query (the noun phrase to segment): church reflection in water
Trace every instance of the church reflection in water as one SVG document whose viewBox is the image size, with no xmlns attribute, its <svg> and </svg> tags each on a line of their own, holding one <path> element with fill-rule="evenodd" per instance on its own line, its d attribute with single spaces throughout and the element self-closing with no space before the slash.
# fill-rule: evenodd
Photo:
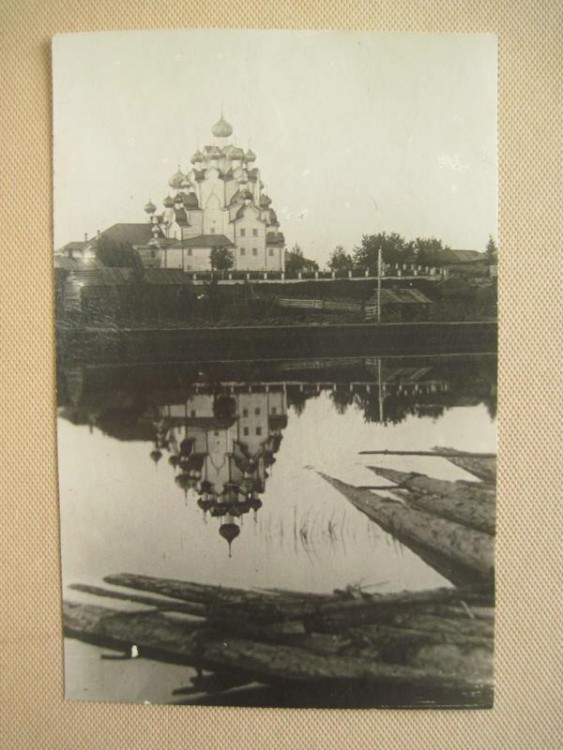
<svg viewBox="0 0 563 750">
<path fill-rule="evenodd" d="M 192 489 L 198 496 L 197 503 L 204 513 L 221 519 L 219 533 L 227 540 L 230 550 L 232 541 L 239 535 L 242 516 L 252 511 L 256 513 L 262 505 L 260 495 L 264 492 L 269 467 L 273 464 L 282 439 L 282 431 L 287 425 L 287 409 L 285 386 L 232 386 L 225 391 L 204 389 L 195 385 L 195 392 L 185 403 L 165 405 L 159 408 L 153 422 L 156 435 L 154 447 L 150 455 L 155 464 L 167 456 L 169 462 L 177 471 L 175 482 L 186 494 Z"/>
<path fill-rule="evenodd" d="M 153 447 L 146 452 L 156 465 L 168 463 L 174 470 L 174 482 L 184 492 L 187 502 L 196 501 L 204 516 L 219 519 L 219 533 L 230 545 L 240 535 L 244 517 L 251 512 L 255 516 L 262 505 L 266 484 L 288 422 L 288 411 L 298 418 L 309 400 L 326 394 L 339 415 L 355 408 L 366 423 L 397 424 L 408 418 L 439 418 L 451 407 L 485 405 L 492 419 L 496 412 L 496 357 L 475 357 L 385 359 L 374 357 L 332 360 L 278 361 L 274 363 L 240 363 L 107 367 L 71 365 L 59 367 L 59 416 L 76 424 L 87 425 L 118 441 L 142 441 Z"/>
</svg>

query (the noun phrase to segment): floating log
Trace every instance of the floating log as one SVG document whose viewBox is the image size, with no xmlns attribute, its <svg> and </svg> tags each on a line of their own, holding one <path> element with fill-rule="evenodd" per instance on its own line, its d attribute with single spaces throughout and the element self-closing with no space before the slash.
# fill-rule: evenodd
<svg viewBox="0 0 563 750">
<path fill-rule="evenodd" d="M 197 584 L 169 579 L 163 579 L 123 573 L 105 577 L 103 581 L 107 583 L 155 593 L 188 602 L 193 602 L 208 605 L 207 614 L 210 619 L 219 620 L 232 619 L 246 619 L 249 612 L 253 621 L 262 624 L 295 620 L 313 612 L 316 601 L 322 601 L 322 597 L 309 597 L 305 594 L 291 593 L 285 597 L 278 593 L 271 595 L 247 590 L 223 588 L 218 586 Z"/>
<path fill-rule="evenodd" d="M 489 534 L 495 534 L 495 492 L 476 483 L 454 482 L 434 479 L 420 474 L 410 473 L 379 467 L 368 467 L 378 475 L 396 483 L 397 487 L 386 488 L 394 491 L 411 506 Z"/>
<path fill-rule="evenodd" d="M 456 466 L 474 475 L 483 481 L 493 485 L 496 483 L 497 473 L 497 460 L 496 455 L 487 456 L 486 454 L 481 455 L 477 454 L 468 454 L 449 449 L 444 452 L 444 449 L 435 449 L 436 451 L 441 450 L 443 456 Z"/>
<path fill-rule="evenodd" d="M 445 458 L 455 465 L 472 474 L 485 482 L 492 484 L 496 483 L 497 456 L 493 453 L 475 453 L 459 451 L 451 448 L 437 447 L 430 451 L 405 451 L 383 450 L 372 450 L 360 451 L 360 455 L 414 456 L 421 457 L 440 457 Z"/>
<path fill-rule="evenodd" d="M 365 600 L 336 603 L 319 608 L 316 615 L 305 619 L 304 623 L 307 630 L 326 633 L 339 633 L 365 626 L 384 625 L 395 627 L 404 627 L 420 630 L 436 627 L 439 634 L 445 631 L 430 618 L 447 622 L 446 631 L 451 627 L 456 634 L 471 632 L 491 633 L 494 618 L 493 591 L 481 592 L 453 588 L 424 592 L 410 592 Z"/>
<path fill-rule="evenodd" d="M 349 485 L 339 480 L 319 472 L 321 476 L 358 508 L 385 530 L 406 546 L 412 547 L 413 543 L 419 548 L 425 548 L 455 562 L 456 564 L 464 567 L 485 581 L 491 581 L 494 574 L 494 538 L 490 535 L 428 513 L 410 508 L 401 503 Z"/>
<path fill-rule="evenodd" d="M 458 451 L 448 448 L 436 448 L 430 451 L 409 451 L 389 450 L 385 449 L 381 450 L 366 450 L 358 452 L 361 455 L 381 455 L 404 456 L 437 457 L 451 458 L 452 457 L 463 457 L 481 459 L 496 460 L 496 454 L 488 453 L 474 453 Z"/>
<path fill-rule="evenodd" d="M 78 591 L 100 597 L 109 598 L 141 604 L 155 608 L 160 611 L 173 611 L 194 616 L 203 617 L 207 616 L 207 609 L 205 605 L 175 601 L 167 601 L 163 599 L 158 599 L 154 597 L 137 595 L 127 592 L 126 593 L 86 584 L 72 584 L 68 588 Z"/>
<path fill-rule="evenodd" d="M 319 605 L 317 612 L 324 613 L 368 608 L 379 611 L 395 611 L 402 608 L 442 606 L 451 605 L 462 602 L 467 603 L 470 607 L 479 606 L 490 607 L 494 605 L 494 593 L 490 585 L 486 584 L 462 588 L 441 588 L 417 591 L 404 591 L 382 595 L 377 594 L 365 595 L 360 599 L 339 600 L 334 597 L 325 603 Z"/>
<path fill-rule="evenodd" d="M 378 475 L 404 488 L 420 493 L 448 497 L 456 496 L 474 502 L 479 502 L 486 505 L 494 504 L 495 498 L 495 493 L 494 489 L 480 482 L 468 482 L 464 480 L 452 481 L 436 479 L 417 472 L 406 472 L 384 467 L 369 466 L 368 468 Z M 386 489 L 396 489 L 387 485 Z"/>
</svg>

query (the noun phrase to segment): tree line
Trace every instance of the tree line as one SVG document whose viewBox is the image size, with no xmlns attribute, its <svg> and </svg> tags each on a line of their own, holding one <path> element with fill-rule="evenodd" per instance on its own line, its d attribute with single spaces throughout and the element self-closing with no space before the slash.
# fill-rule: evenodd
<svg viewBox="0 0 563 750">
<path fill-rule="evenodd" d="M 328 270 L 338 272 L 346 272 L 351 270 L 364 271 L 377 268 L 380 248 L 383 264 L 400 264 L 408 262 L 415 262 L 420 265 L 429 266 L 439 266 L 444 263 L 451 248 L 440 240 L 435 238 L 418 238 L 408 241 L 399 234 L 381 232 L 373 235 L 363 235 L 361 244 L 354 249 L 352 253 L 347 253 L 343 246 L 339 245 L 333 250 L 327 263 Z M 490 236 L 485 253 L 488 262 L 492 264 L 497 262 L 497 248 L 494 239 Z"/>
<path fill-rule="evenodd" d="M 451 248 L 440 240 L 435 238 L 418 238 L 408 241 L 397 233 L 381 232 L 377 234 L 363 235 L 360 245 L 354 248 L 351 253 L 347 252 L 342 245 L 337 245 L 331 253 L 326 264 L 327 270 L 342 273 L 353 271 L 363 272 L 377 269 L 380 247 L 383 264 L 389 265 L 413 262 L 425 266 L 441 266 Z M 143 272 L 143 264 L 137 251 L 128 243 L 113 243 L 101 237 L 97 244 L 96 255 L 102 264 L 109 267 L 131 267 L 141 277 Z M 302 272 L 319 271 L 319 263 L 305 257 L 300 245 L 295 244 L 290 251 L 286 252 L 285 269 L 289 274 Z M 233 268 L 234 264 L 233 251 L 225 247 L 214 247 L 210 254 L 211 270 L 225 272 Z M 496 264 L 498 252 L 494 239 L 490 237 L 486 247 L 485 254 L 488 264 Z"/>
</svg>

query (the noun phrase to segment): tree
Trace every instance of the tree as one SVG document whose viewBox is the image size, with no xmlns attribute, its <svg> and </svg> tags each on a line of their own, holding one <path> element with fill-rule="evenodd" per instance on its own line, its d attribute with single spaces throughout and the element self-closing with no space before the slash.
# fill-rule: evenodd
<svg viewBox="0 0 563 750">
<path fill-rule="evenodd" d="M 287 252 L 285 262 L 285 271 L 291 273 L 296 273 L 304 271 L 311 271 L 318 270 L 318 264 L 314 261 L 305 258 L 299 245 L 295 244 L 291 250 L 292 251 Z"/>
<path fill-rule="evenodd" d="M 443 258 L 443 254 L 445 250 L 449 250 L 449 247 L 444 245 L 441 240 L 434 238 L 422 238 L 418 237 L 407 245 L 410 252 L 414 254 L 418 263 L 422 265 L 441 265 Z"/>
<path fill-rule="evenodd" d="M 353 268 L 353 260 L 350 254 L 345 252 L 344 248 L 340 245 L 336 246 L 331 255 L 327 264 L 329 270 L 336 272 L 347 272 Z"/>
<path fill-rule="evenodd" d="M 130 243 L 124 242 L 118 243 L 102 237 L 96 242 L 96 257 L 105 267 L 133 268 L 134 277 L 140 279 L 144 273 L 144 267 L 139 253 L 134 249 Z"/>
<path fill-rule="evenodd" d="M 498 260 L 498 250 L 495 242 L 492 236 L 490 236 L 486 247 L 486 257 L 488 265 L 496 265 Z"/>
<path fill-rule="evenodd" d="M 221 247 L 213 247 L 210 254 L 210 261 L 212 270 L 215 270 L 224 272 L 232 268 L 234 264 L 234 257 L 232 251 L 226 247 Z"/>
<path fill-rule="evenodd" d="M 408 253 L 408 248 L 403 237 L 396 233 L 387 234 L 383 232 L 375 235 L 363 235 L 361 246 L 354 248 L 353 262 L 355 267 L 359 270 L 363 271 L 368 270 L 374 274 L 377 269 L 378 263 L 379 247 L 382 251 L 382 262 L 388 264 L 400 262 L 405 258 Z"/>
</svg>

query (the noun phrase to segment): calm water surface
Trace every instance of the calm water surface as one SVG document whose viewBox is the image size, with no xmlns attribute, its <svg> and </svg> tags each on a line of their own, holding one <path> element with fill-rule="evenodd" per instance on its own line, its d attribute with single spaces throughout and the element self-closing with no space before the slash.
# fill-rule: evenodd
<svg viewBox="0 0 563 750">
<path fill-rule="evenodd" d="M 237 587 L 272 587 L 321 592 L 358 585 L 382 592 L 450 585 L 446 579 L 370 521 L 318 475 L 319 470 L 355 485 L 385 484 L 368 467 L 375 464 L 452 480 L 474 478 L 440 458 L 359 455 L 362 450 L 422 451 L 441 445 L 469 451 L 495 451 L 495 359 L 480 356 L 386 359 L 371 357 L 344 360 L 154 366 L 127 368 L 61 367 L 58 428 L 64 598 L 117 606 L 67 590 L 75 582 L 101 584 L 104 575 L 127 572 Z M 101 661 L 98 649 L 67 640 L 66 649 L 67 696 L 75 698 L 170 701 L 172 689 L 186 683 L 189 669 L 144 662 Z"/>
</svg>

